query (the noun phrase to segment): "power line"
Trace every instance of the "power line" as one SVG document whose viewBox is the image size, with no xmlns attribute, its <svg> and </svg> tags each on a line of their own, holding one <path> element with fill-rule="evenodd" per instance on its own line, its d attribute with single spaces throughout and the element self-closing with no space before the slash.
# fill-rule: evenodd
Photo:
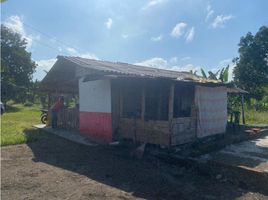
<svg viewBox="0 0 268 200">
<path fill-rule="evenodd" d="M 39 30 L 31 25 L 30 25 L 26 23 L 21 21 L 22 24 L 26 27 L 36 32 L 37 32 L 46 37 L 53 40 L 58 43 L 68 48 L 73 48 L 77 50 L 82 51 L 76 47 L 75 47 L 72 45 L 66 43 L 62 41 L 57 39 L 52 35 Z M 42 45 L 57 51 L 60 52 L 62 52 L 59 49 L 46 44 L 34 38 L 31 39 L 38 43 Z M 6 14 L 2 13 L 5 17 L 7 17 Z M 69 55 L 73 55 L 71 53 L 67 52 Z"/>
<path fill-rule="evenodd" d="M 22 22 L 22 24 L 26 26 L 26 27 L 39 33 L 46 37 L 51 39 L 62 45 L 66 47 L 77 49 L 79 50 L 78 48 L 73 46 L 73 45 L 68 44 L 60 40 L 56 39 L 57 38 L 49 34 L 43 32 L 30 25 L 25 23 L 26 22 Z"/>
</svg>

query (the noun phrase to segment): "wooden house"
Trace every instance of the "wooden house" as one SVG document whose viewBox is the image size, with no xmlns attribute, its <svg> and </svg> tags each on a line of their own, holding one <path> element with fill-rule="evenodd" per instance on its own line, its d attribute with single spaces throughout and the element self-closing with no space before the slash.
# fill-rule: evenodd
<svg viewBox="0 0 268 200">
<path fill-rule="evenodd" d="M 182 72 L 166 70 L 134 65 L 125 63 L 111 62 L 74 57 L 58 56 L 57 61 L 42 81 L 42 90 L 47 92 L 50 96 L 54 94 L 76 94 L 79 98 L 79 105 L 77 109 L 65 110 L 61 113 L 61 121 L 62 128 L 70 128 L 79 130 L 79 133 L 101 142 L 108 143 L 115 140 L 126 139 L 131 139 L 136 142 L 158 144 L 165 146 L 171 146 L 190 142 L 194 141 L 198 138 L 224 133 L 227 122 L 227 89 L 225 84 L 203 78 L 187 72 Z"/>
</svg>

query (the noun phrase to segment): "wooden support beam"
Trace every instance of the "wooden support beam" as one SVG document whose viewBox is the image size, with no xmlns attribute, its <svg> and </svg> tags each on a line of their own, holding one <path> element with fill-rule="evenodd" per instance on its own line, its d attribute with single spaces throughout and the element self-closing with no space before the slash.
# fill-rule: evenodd
<svg viewBox="0 0 268 200">
<path fill-rule="evenodd" d="M 173 82 L 170 87 L 169 102 L 169 109 L 168 118 L 170 122 L 173 118 L 174 108 L 174 90 L 175 86 Z"/>
<path fill-rule="evenodd" d="M 244 109 L 244 96 L 242 93 L 241 97 L 241 101 L 242 111 L 242 120 L 243 124 L 245 124 L 245 120 Z"/>
<path fill-rule="evenodd" d="M 52 98 L 50 93 L 48 93 L 48 102 L 47 109 L 49 110 L 51 108 L 52 102 Z"/>
<path fill-rule="evenodd" d="M 146 98 L 145 96 L 146 94 L 144 93 L 146 93 L 144 84 L 142 87 L 141 102 L 141 118 L 144 122 L 145 116 L 145 103 L 146 105 L 145 98 Z"/>
<path fill-rule="evenodd" d="M 119 115 L 121 119 L 123 116 L 123 91 L 122 87 L 120 87 L 119 92 Z"/>
<path fill-rule="evenodd" d="M 163 100 L 162 95 L 164 95 L 160 92 L 159 91 L 158 98 L 158 105 L 157 116 L 159 121 L 161 119 L 162 105 L 163 101 L 162 98 Z"/>
</svg>

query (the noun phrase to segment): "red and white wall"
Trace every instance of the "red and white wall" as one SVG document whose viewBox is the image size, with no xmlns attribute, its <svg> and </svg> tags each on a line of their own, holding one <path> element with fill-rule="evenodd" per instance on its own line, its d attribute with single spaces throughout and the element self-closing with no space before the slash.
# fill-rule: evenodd
<svg viewBox="0 0 268 200">
<path fill-rule="evenodd" d="M 109 80 L 100 80 L 84 82 L 82 77 L 79 81 L 79 97 L 80 117 L 79 121 L 80 125 L 80 133 L 91 138 L 107 143 L 112 141 L 112 125 L 111 102 L 111 86 Z"/>
</svg>

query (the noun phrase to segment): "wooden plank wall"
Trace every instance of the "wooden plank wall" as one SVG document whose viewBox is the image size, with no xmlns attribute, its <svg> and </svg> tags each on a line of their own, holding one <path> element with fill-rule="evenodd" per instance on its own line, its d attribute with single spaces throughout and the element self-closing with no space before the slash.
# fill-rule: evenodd
<svg viewBox="0 0 268 200">
<path fill-rule="evenodd" d="M 61 128 L 68 130 L 79 130 L 79 110 L 76 108 L 65 108 L 60 111 L 58 115 L 58 127 Z"/>
<path fill-rule="evenodd" d="M 144 121 L 140 119 L 121 118 L 120 121 L 119 129 L 118 133 L 120 138 L 123 138 L 132 139 L 133 141 L 147 143 L 164 145 L 165 146 L 169 146 L 169 141 L 170 137 L 169 130 L 169 122 L 167 121 Z"/>
<path fill-rule="evenodd" d="M 171 137 L 171 145 L 177 145 L 186 143 L 194 141 L 196 138 L 196 118 L 192 117 L 185 117 L 183 118 L 175 118 L 172 120 Z"/>
<path fill-rule="evenodd" d="M 167 146 L 173 145 L 177 145 L 193 141 L 196 137 L 196 123 L 195 112 L 190 113 L 192 117 L 188 117 L 174 118 L 174 100 L 175 84 L 171 83 L 165 89 L 165 91 L 159 89 L 159 93 L 155 97 L 161 102 L 165 100 L 167 102 L 168 100 L 168 115 L 166 120 L 154 120 L 146 119 L 146 112 L 148 112 L 145 106 L 151 102 L 146 101 L 146 95 L 148 95 L 149 89 L 148 84 L 141 84 L 140 91 L 141 96 L 140 100 L 141 104 L 140 103 L 141 116 L 134 116 L 128 119 L 126 116 L 122 115 L 123 111 L 123 104 L 129 102 L 123 102 L 124 96 L 123 98 L 124 93 L 121 87 L 127 86 L 125 82 L 125 84 L 121 82 L 120 84 L 116 84 L 116 86 L 112 87 L 112 107 L 113 129 L 113 136 L 116 135 L 116 139 L 123 139 L 121 138 L 131 139 L 134 141 L 138 142 L 156 144 Z M 158 105 L 156 115 L 160 115 L 162 110 L 159 103 Z M 164 96 L 165 92 L 170 94 L 168 96 Z M 127 89 L 131 90 L 131 87 L 127 87 Z M 159 88 L 158 84 L 154 84 Z M 167 98 L 166 100 L 162 98 Z M 154 92 L 158 92 L 157 90 Z"/>
</svg>

